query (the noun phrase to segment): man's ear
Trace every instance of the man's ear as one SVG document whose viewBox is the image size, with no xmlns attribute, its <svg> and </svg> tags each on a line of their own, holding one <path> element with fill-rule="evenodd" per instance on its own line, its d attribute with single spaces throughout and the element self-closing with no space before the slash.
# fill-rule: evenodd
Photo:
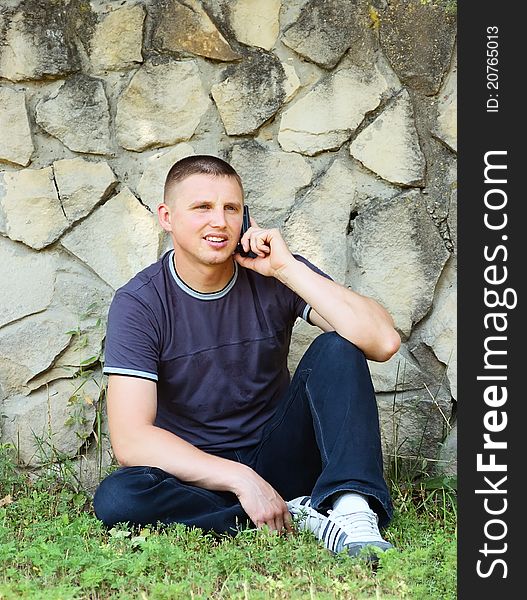
<svg viewBox="0 0 527 600">
<path fill-rule="evenodd" d="M 161 226 L 165 231 L 170 232 L 172 231 L 171 218 L 171 214 L 169 206 L 164 203 L 158 204 L 157 210 L 158 220 Z"/>
</svg>

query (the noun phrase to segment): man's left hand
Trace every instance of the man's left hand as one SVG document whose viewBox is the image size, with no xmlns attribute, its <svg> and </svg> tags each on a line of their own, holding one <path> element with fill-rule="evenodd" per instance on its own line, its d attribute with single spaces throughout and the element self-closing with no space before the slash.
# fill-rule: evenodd
<svg viewBox="0 0 527 600">
<path fill-rule="evenodd" d="M 251 251 L 256 254 L 256 258 L 244 257 L 237 253 L 234 256 L 235 260 L 242 266 L 253 270 L 265 276 L 271 276 L 276 277 L 279 272 L 295 259 L 286 244 L 279 230 L 275 228 L 271 229 L 264 229 L 259 227 L 254 219 L 251 218 L 251 226 L 246 232 L 241 239 L 241 243 L 243 248 L 246 252 Z"/>
</svg>

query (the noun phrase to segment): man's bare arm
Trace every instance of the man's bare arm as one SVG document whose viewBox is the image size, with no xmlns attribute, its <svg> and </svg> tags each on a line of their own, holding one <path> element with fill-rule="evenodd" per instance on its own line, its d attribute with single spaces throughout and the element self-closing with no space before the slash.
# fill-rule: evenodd
<svg viewBox="0 0 527 600">
<path fill-rule="evenodd" d="M 379 303 L 320 275 L 301 262 L 294 259 L 275 276 L 300 296 L 312 307 L 310 321 L 325 331 L 335 330 L 362 350 L 368 359 L 381 362 L 388 360 L 400 347 L 400 337 L 394 328 L 392 317 Z"/>
<path fill-rule="evenodd" d="M 259 229 L 253 219 L 252 226 L 242 237 L 242 245 L 246 251 L 250 249 L 257 254 L 256 258 L 248 258 L 236 253 L 235 260 L 241 265 L 267 276 L 275 277 L 307 302 L 313 308 L 310 317 L 311 322 L 325 331 L 335 331 L 361 349 L 367 358 L 376 361 L 386 361 L 399 349 L 401 340 L 394 326 L 393 319 L 383 307 L 373 299 L 362 295 L 317 273 L 293 256 L 282 237 L 278 229 Z"/>
<path fill-rule="evenodd" d="M 157 407 L 157 385 L 154 381 L 118 375 L 109 375 L 107 402 L 110 437 L 116 458 L 122 466 L 151 466 L 160 468 L 187 483 L 210 490 L 232 492 L 237 496 L 245 511 L 257 526 L 268 525 L 272 530 L 291 529 L 291 519 L 285 502 L 271 486 L 249 467 L 243 464 L 206 453 L 172 433 L 154 425 Z"/>
</svg>

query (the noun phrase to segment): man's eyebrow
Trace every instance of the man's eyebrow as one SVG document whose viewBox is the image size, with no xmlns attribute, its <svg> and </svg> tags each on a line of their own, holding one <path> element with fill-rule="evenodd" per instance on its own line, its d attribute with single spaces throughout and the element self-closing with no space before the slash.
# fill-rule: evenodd
<svg viewBox="0 0 527 600">
<path fill-rule="evenodd" d="M 198 199 L 191 201 L 188 205 L 188 206 L 192 207 L 194 206 L 198 206 L 202 204 L 211 204 L 215 203 L 215 201 L 209 198 L 204 198 L 202 199 Z M 229 199 L 221 201 L 224 204 L 231 204 L 240 207 L 242 206 L 242 202 L 238 200 L 234 199 Z"/>
</svg>

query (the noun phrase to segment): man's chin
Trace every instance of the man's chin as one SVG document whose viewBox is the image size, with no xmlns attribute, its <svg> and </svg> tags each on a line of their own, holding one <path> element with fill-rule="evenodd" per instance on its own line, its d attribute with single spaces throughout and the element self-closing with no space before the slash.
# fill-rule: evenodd
<svg viewBox="0 0 527 600">
<path fill-rule="evenodd" d="M 203 257 L 203 261 L 211 265 L 224 264 L 233 260 L 233 252 L 226 249 L 220 252 L 210 253 Z"/>
</svg>

